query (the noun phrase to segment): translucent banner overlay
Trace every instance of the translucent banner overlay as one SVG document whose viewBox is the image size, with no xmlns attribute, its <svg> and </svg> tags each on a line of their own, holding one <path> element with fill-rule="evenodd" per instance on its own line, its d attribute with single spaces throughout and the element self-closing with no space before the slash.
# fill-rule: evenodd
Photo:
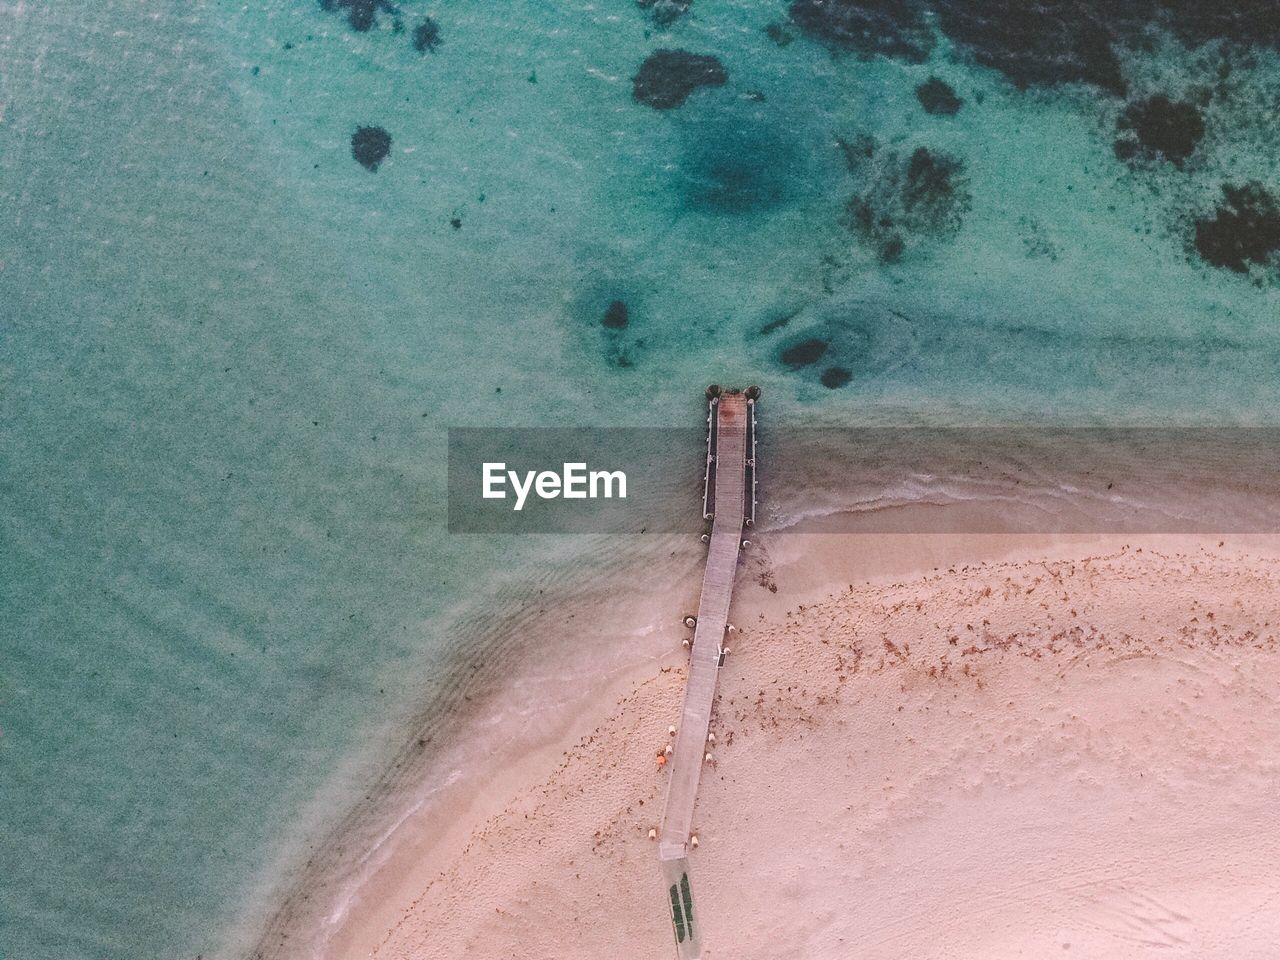
<svg viewBox="0 0 1280 960">
<path fill-rule="evenodd" d="M 1280 533 L 1280 428 L 1076 428 L 950 429 L 918 428 L 790 429 L 760 417 L 756 528 L 763 531 L 970 533 L 1036 532 L 1051 533 Z M 700 533 L 707 527 L 702 512 L 707 437 L 703 429 L 454 428 L 448 432 L 448 528 L 453 533 L 580 533 L 587 534 Z"/>
</svg>

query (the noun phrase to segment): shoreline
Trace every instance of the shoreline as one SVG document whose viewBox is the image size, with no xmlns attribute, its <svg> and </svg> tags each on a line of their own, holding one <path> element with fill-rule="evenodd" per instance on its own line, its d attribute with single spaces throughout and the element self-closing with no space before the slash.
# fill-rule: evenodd
<svg viewBox="0 0 1280 960">
<path fill-rule="evenodd" d="M 539 770 L 576 718 L 600 698 L 626 687 L 658 658 L 680 628 L 678 617 L 665 623 L 655 599 L 673 593 L 658 583 L 620 595 L 612 588 L 639 563 L 673 579 L 696 598 L 695 572 L 701 545 L 686 538 L 652 537 L 635 548 L 635 560 L 612 561 L 594 580 L 581 572 L 600 558 L 593 548 L 582 562 L 557 564 L 548 579 L 529 580 L 505 589 L 504 607 L 496 611 L 472 608 L 437 630 L 456 637 L 459 649 L 483 652 L 466 656 L 450 667 L 458 682 L 448 702 L 434 700 L 410 715 L 405 729 L 390 742 L 371 746 L 386 756 L 373 779 L 357 779 L 370 764 L 358 758 L 337 771 L 330 787 L 311 802 L 300 841 L 285 849 L 271 877 L 259 882 L 221 956 L 268 960 L 341 956 L 347 911 L 358 911 L 377 887 L 376 878 L 403 861 L 406 853 L 434 847 L 459 805 L 480 815 L 488 807 L 478 798 L 491 771 Z M 556 642 L 571 630 L 601 652 L 586 665 L 576 661 L 571 644 Z"/>
<path fill-rule="evenodd" d="M 378 854 L 348 893 L 345 911 L 322 942 L 303 952 L 280 951 L 277 955 L 337 958 L 376 956 L 392 930 L 448 866 L 458 862 L 481 829 L 542 782 L 563 758 L 584 742 L 583 731 L 596 729 L 623 708 L 630 695 L 681 668 L 679 609 L 670 610 L 669 590 L 652 594 L 659 608 L 648 615 L 653 655 L 618 669 L 587 698 L 580 698 L 544 730 L 531 748 L 526 736 L 522 761 L 497 753 L 481 759 L 470 772 L 479 776 L 482 768 L 502 771 L 487 786 L 418 804 L 383 833 Z M 967 565 L 1028 562 L 1033 558 L 1060 560 L 1119 549 L 1135 542 L 1181 551 L 1215 547 L 1219 539 L 1193 535 L 1092 535 L 992 534 L 868 535 L 823 533 L 825 524 L 841 529 L 842 518 L 808 519 L 786 535 L 760 538 L 760 547 L 744 558 L 735 605 L 735 621 L 745 625 L 784 621 L 790 611 L 821 603 L 847 585 L 862 582 L 884 589 Z M 1253 553 L 1276 556 L 1266 536 L 1233 536 L 1232 545 L 1244 543 Z M 680 592 L 696 593 L 693 577 Z M 456 726 L 465 743 L 464 722 Z"/>
</svg>

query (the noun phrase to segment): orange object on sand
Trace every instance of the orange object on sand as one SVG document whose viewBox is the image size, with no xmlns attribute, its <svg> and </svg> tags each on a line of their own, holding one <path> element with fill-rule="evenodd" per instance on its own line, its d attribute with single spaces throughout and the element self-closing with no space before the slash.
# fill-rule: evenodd
<svg viewBox="0 0 1280 960">
<path fill-rule="evenodd" d="M 667 757 L 665 753 L 660 750 L 657 755 L 657 762 L 659 766 L 665 765 L 667 762 Z"/>
</svg>

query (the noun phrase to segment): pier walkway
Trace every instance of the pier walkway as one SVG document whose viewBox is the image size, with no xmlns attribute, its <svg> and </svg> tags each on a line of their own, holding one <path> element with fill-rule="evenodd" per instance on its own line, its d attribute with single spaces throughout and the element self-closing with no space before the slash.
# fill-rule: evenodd
<svg viewBox="0 0 1280 960">
<path fill-rule="evenodd" d="M 712 514 L 712 527 L 692 645 L 685 696 L 674 747 L 659 842 L 659 851 L 679 956 L 683 960 L 696 960 L 701 954 L 700 924 L 695 917 L 689 881 L 687 857 L 697 790 L 708 747 L 708 735 L 719 667 L 723 662 L 729 610 L 744 526 L 755 519 L 755 388 L 745 393 L 715 391 L 709 391 L 708 464 L 705 510 Z"/>
</svg>

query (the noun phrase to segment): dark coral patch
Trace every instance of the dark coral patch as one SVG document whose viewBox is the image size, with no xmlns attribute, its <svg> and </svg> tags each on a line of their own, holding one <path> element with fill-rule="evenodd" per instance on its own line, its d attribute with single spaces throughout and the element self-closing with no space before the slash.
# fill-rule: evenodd
<svg viewBox="0 0 1280 960">
<path fill-rule="evenodd" d="M 761 336 L 767 336 L 789 325 L 795 317 L 795 313 L 789 313 L 776 318 L 763 325 L 757 333 Z"/>
<path fill-rule="evenodd" d="M 427 17 L 424 21 L 416 26 L 413 32 L 412 41 L 414 49 L 420 53 L 435 52 L 442 41 L 439 25 L 434 19 Z"/>
<path fill-rule="evenodd" d="M 955 200 L 961 169 L 960 161 L 943 153 L 932 151 L 925 147 L 918 147 L 912 154 L 907 164 L 902 190 L 902 199 L 908 220 L 920 228 L 938 230 L 947 225 L 954 213 Z"/>
<path fill-rule="evenodd" d="M 357 32 L 366 32 L 375 27 L 379 12 L 384 12 L 394 16 L 398 13 L 397 7 L 389 0 L 320 0 L 321 9 L 331 12 L 345 11 L 350 27 Z"/>
<path fill-rule="evenodd" d="M 926 20 L 924 7 L 913 0 L 791 0 L 790 15 L 794 23 L 807 33 L 839 49 L 849 50 L 864 56 L 880 54 L 912 62 L 924 62 L 933 46 L 933 36 Z"/>
<path fill-rule="evenodd" d="M 971 202 L 961 161 L 947 154 L 919 146 L 905 162 L 892 153 L 863 159 L 859 150 L 855 155 L 859 163 L 850 168 L 868 181 L 865 189 L 849 202 L 847 225 L 874 246 L 882 262 L 893 263 L 902 258 L 911 239 L 943 239 L 957 231 Z"/>
<path fill-rule="evenodd" d="M 933 46 L 933 37 L 926 23 L 923 6 L 910 0 L 793 0 L 790 7 L 791 19 L 804 31 L 839 49 L 850 50 L 863 56 L 884 55 L 912 62 L 924 62 Z"/>
<path fill-rule="evenodd" d="M 999 71 L 1019 89 L 1083 82 L 1121 96 L 1127 88 L 1116 49 L 1150 46 L 1152 28 L 1166 28 L 1191 48 L 1219 39 L 1231 46 L 1280 48 L 1280 20 L 1273 2 L 1213 3 L 1202 0 L 790 0 L 791 19 L 806 32 L 836 47 L 867 56 L 881 54 L 912 62 L 924 62 L 933 46 L 932 26 L 935 22 L 959 52 L 981 65 Z"/>
<path fill-rule="evenodd" d="M 606 309 L 601 322 L 605 328 L 615 330 L 625 329 L 629 322 L 629 311 L 625 302 L 620 300 L 613 300 Z"/>
<path fill-rule="evenodd" d="M 1123 94 L 1126 86 L 1115 51 L 1117 47 L 1141 47 L 1149 43 L 1152 26 L 1164 26 L 1191 48 L 1219 39 L 1230 45 L 1280 48 L 1280 21 L 1274 3 L 1256 0 L 1239 3 L 1212 3 L 1201 0 L 933 0 L 940 27 L 961 51 L 969 53 L 977 63 L 996 69 L 1020 88 L 1086 82 L 1112 93 Z"/>
<path fill-rule="evenodd" d="M 1209 264 L 1242 273 L 1248 272 L 1251 266 L 1276 266 L 1280 260 L 1280 203 L 1260 183 L 1252 182 L 1240 186 L 1224 185 L 1223 200 L 1212 216 L 1199 219 L 1195 222 L 1194 242 L 1197 252 Z"/>
<path fill-rule="evenodd" d="M 376 171 L 389 152 L 392 140 L 390 135 L 385 129 L 375 126 L 359 126 L 352 136 L 351 141 L 352 154 L 355 160 L 368 170 Z"/>
<path fill-rule="evenodd" d="M 920 325 L 898 309 L 896 294 L 889 301 L 837 298 L 816 309 L 801 308 L 807 316 L 803 327 L 781 342 L 771 344 L 772 358 L 782 368 L 806 383 L 838 389 L 853 381 L 868 382 L 888 372 L 913 365 L 919 355 Z M 776 324 L 771 324 L 760 333 L 776 329 Z"/>
<path fill-rule="evenodd" d="M 799 342 L 783 350 L 779 355 L 779 360 L 783 365 L 792 370 L 798 370 L 816 363 L 827 351 L 830 345 L 828 341 L 817 338 L 810 338 Z"/>
<path fill-rule="evenodd" d="M 659 49 L 645 59 L 633 80 L 633 98 L 638 102 L 657 109 L 671 109 L 681 106 L 693 92 L 702 87 L 719 87 L 727 83 L 728 74 L 715 56 L 695 54 L 681 50 Z"/>
<path fill-rule="evenodd" d="M 930 77 L 929 80 L 917 86 L 915 91 L 918 100 L 927 114 L 948 116 L 955 115 L 960 109 L 963 104 L 963 100 L 957 96 L 954 89 L 944 81 L 936 77 Z"/>
<path fill-rule="evenodd" d="M 860 174 L 875 155 L 877 147 L 876 139 L 872 136 L 864 133 L 856 135 L 849 139 L 838 137 L 836 141 L 844 157 L 847 167 L 851 173 Z"/>
<path fill-rule="evenodd" d="M 888 264 L 898 263 L 902 258 L 905 252 L 905 242 L 899 234 L 890 234 L 883 241 L 879 250 L 879 258 L 881 263 Z"/>
<path fill-rule="evenodd" d="M 852 378 L 852 374 L 850 370 L 844 367 L 838 366 L 832 366 L 823 371 L 820 380 L 823 386 L 829 389 L 838 389 L 848 384 Z"/>
<path fill-rule="evenodd" d="M 1280 19 L 1275 4 L 1266 0 L 1247 0 L 1237 3 L 1211 3 L 1204 0 L 1153 0 L 1158 13 L 1166 18 L 1173 33 L 1189 46 L 1196 47 L 1211 41 L 1222 40 L 1230 44 L 1245 46 L 1256 45 L 1280 49 Z M 1106 0 L 1095 0 L 1101 4 Z"/>
<path fill-rule="evenodd" d="M 1128 0 L 1093 0 L 948 0 L 938 0 L 936 8 L 941 28 L 962 52 L 966 52 L 979 64 L 999 71 L 1020 89 L 1069 83 L 1090 83 L 1112 93 L 1123 93 L 1126 87 L 1112 44 L 1111 21 L 1133 18 L 1130 9 L 1140 5 Z"/>
<path fill-rule="evenodd" d="M 1116 124 L 1121 135 L 1116 142 L 1116 154 L 1122 159 L 1140 155 L 1145 159 L 1166 159 L 1179 167 L 1192 154 L 1205 132 L 1204 122 L 1199 110 L 1191 103 L 1171 100 L 1162 93 L 1131 104 L 1122 112 Z"/>
<path fill-rule="evenodd" d="M 666 28 L 686 14 L 692 5 L 692 0 L 636 0 L 638 7 L 647 12 L 656 26 Z"/>
<path fill-rule="evenodd" d="M 790 45 L 794 41 L 794 37 L 789 29 L 782 23 L 775 22 L 768 24 L 765 28 L 765 32 L 767 36 L 774 44 L 780 48 L 784 48 Z"/>
</svg>

